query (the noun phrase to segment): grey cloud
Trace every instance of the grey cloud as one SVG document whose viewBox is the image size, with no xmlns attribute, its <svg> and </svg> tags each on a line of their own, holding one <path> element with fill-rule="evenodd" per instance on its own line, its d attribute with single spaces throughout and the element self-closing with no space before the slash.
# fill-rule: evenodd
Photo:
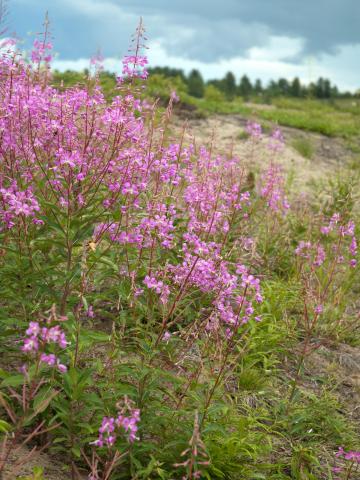
<svg viewBox="0 0 360 480">
<path fill-rule="evenodd" d="M 62 58 L 74 58 L 91 55 L 99 46 L 103 47 L 104 54 L 110 56 L 123 54 L 131 33 L 134 30 L 138 16 L 143 16 L 151 40 L 160 40 L 164 47 L 170 54 L 207 62 L 211 62 L 243 55 L 250 47 L 267 45 L 271 35 L 287 36 L 306 40 L 303 55 L 327 53 L 331 53 L 340 45 L 360 43 L 359 27 L 360 15 L 360 0 L 157 0 L 72 0 L 10 0 L 10 8 L 16 21 L 16 25 L 22 35 L 31 28 L 38 28 L 44 11 L 48 9 L 53 20 L 53 28 L 56 46 L 61 53 Z M 295 57 L 292 61 L 298 61 L 301 57 Z"/>
<path fill-rule="evenodd" d="M 253 36 L 252 41 L 253 45 L 259 45 L 264 39 L 263 34 L 265 29 L 273 35 L 280 35 L 305 38 L 306 44 L 306 54 L 313 53 L 331 52 L 339 45 L 360 43 L 359 25 L 360 21 L 360 0 L 224 0 L 220 1 L 204 0 L 184 0 L 180 1 L 152 0 L 150 4 L 144 0 L 112 0 L 138 14 L 157 13 L 162 15 L 175 25 L 179 16 L 186 21 L 185 25 L 192 25 L 197 33 L 196 38 L 199 47 L 205 47 L 208 41 L 207 34 L 209 29 L 215 34 L 210 44 L 214 52 L 212 59 L 217 59 L 221 56 L 231 56 L 237 53 L 239 49 L 245 50 L 248 44 L 241 35 L 242 30 L 252 30 Z M 219 55 L 217 45 L 228 43 L 228 48 Z M 197 59 L 204 59 L 207 54 L 198 52 Z M 218 32 L 224 36 L 217 35 Z"/>
</svg>

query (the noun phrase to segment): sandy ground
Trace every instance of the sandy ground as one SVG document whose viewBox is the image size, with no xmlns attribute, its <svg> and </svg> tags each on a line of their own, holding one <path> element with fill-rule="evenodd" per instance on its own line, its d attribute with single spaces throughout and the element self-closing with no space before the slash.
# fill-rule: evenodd
<svg viewBox="0 0 360 480">
<path fill-rule="evenodd" d="M 70 474 L 68 466 L 64 465 L 64 463 L 52 456 L 46 453 L 35 453 L 29 456 L 31 450 L 25 446 L 20 446 L 11 455 L 3 476 L 3 480 L 14 480 L 20 477 L 29 476 L 29 480 L 33 478 L 32 474 L 34 467 L 42 467 L 44 474 L 44 480 L 70 480 Z M 87 476 L 79 477 L 79 480 L 86 480 Z"/>
<path fill-rule="evenodd" d="M 214 115 L 204 119 L 187 119 L 188 130 L 187 141 L 194 137 L 196 146 L 209 145 L 212 141 L 217 151 L 227 154 L 231 151 L 240 158 L 249 169 L 255 171 L 269 162 L 273 159 L 282 165 L 285 172 L 293 174 L 295 185 L 301 189 L 306 189 L 312 181 L 326 178 L 335 173 L 341 173 L 344 166 L 351 158 L 351 154 L 342 139 L 330 138 L 317 134 L 286 127 L 281 127 L 285 140 L 285 145 L 281 152 L 274 154 L 267 147 L 268 139 L 256 143 L 240 138 L 246 124 L 247 120 L 239 115 Z M 302 137 L 309 139 L 314 148 L 314 154 L 312 160 L 302 157 L 291 145 L 293 138 Z M 174 122 L 176 131 L 180 131 L 184 124 L 184 118 L 176 117 Z"/>
</svg>

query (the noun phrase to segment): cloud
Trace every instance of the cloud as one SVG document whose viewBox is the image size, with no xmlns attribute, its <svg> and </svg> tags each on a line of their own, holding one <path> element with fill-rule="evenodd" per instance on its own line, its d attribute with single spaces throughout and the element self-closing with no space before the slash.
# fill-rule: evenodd
<svg viewBox="0 0 360 480">
<path fill-rule="evenodd" d="M 101 45 L 111 56 L 115 49 L 121 49 L 134 29 L 140 15 L 144 16 L 150 37 L 154 40 L 161 41 L 167 51 L 195 59 L 209 62 L 223 58 L 230 58 L 244 53 L 252 47 L 265 47 L 271 37 L 301 38 L 303 42 L 302 56 L 310 54 L 335 53 L 337 46 L 359 43 L 358 22 L 360 15 L 360 2 L 356 0 L 250 0 L 223 0 L 219 2 L 204 0 L 100 0 L 51 0 L 12 0 L 11 5 L 22 28 L 31 20 L 36 20 L 39 27 L 39 13 L 42 14 L 48 9 L 54 22 L 54 32 L 61 45 L 61 53 L 72 59 Z"/>
<path fill-rule="evenodd" d="M 243 74 L 248 74 L 253 81 L 258 78 L 262 79 L 265 83 L 275 78 L 284 77 L 291 81 L 296 75 L 305 85 L 321 76 L 331 78 L 334 83 L 344 90 L 355 91 L 360 87 L 357 73 L 360 69 L 360 46 L 343 47 L 336 56 L 324 55 L 317 60 L 309 57 L 306 61 L 299 64 L 295 64 L 286 60 L 292 44 L 294 54 L 300 47 L 299 42 L 285 37 L 274 37 L 270 44 L 278 47 L 275 52 L 265 49 L 251 49 L 250 56 L 236 57 L 215 62 L 201 62 L 183 57 L 169 55 L 160 42 L 151 42 L 148 54 L 150 66 L 171 66 L 182 69 L 187 73 L 195 68 L 200 70 L 206 80 L 223 77 L 229 71 L 233 71 L 238 81 Z M 52 66 L 61 71 L 69 69 L 81 71 L 89 67 L 89 58 L 79 58 L 75 60 L 67 60 L 55 59 Z M 105 70 L 121 74 L 122 65 L 119 57 L 106 57 L 104 63 Z"/>
<path fill-rule="evenodd" d="M 304 39 L 304 55 L 311 53 L 316 55 L 323 52 L 333 53 L 339 45 L 360 43 L 358 22 L 360 18 L 360 2 L 355 0 L 223 0 L 219 2 L 204 0 L 153 0 L 149 2 L 142 0 L 112 0 L 113 4 L 122 5 L 122 9 L 144 15 L 157 13 L 167 19 L 168 25 L 176 24 L 178 19 L 189 28 L 193 28 L 196 33 L 196 40 L 206 51 L 206 45 L 213 47 L 213 59 L 219 58 L 219 50 L 217 46 L 220 42 L 228 45 L 224 55 L 234 56 L 241 48 L 246 49 L 246 44 L 241 41 L 248 30 L 252 33 L 252 42 L 257 46 L 264 38 L 264 31 L 270 36 L 284 36 Z M 208 35 L 209 29 L 212 33 L 212 42 L 208 44 Z M 227 29 L 222 26 L 227 25 Z"/>
<path fill-rule="evenodd" d="M 358 21 L 360 17 L 360 0 L 223 0 L 219 2 L 204 0 L 52 0 L 10 0 L 10 21 L 20 36 L 25 37 L 25 47 L 30 44 L 27 34 L 29 30 L 40 31 L 45 11 L 49 10 L 55 48 L 59 55 L 57 61 L 67 65 L 85 63 L 100 47 L 105 58 L 116 60 L 126 53 L 131 35 L 134 31 L 140 16 L 143 16 L 152 48 L 150 55 L 153 65 L 158 64 L 198 68 L 207 76 L 218 77 L 232 66 L 234 71 L 264 78 L 293 75 L 305 78 L 311 76 L 311 71 L 315 71 L 309 64 L 316 65 L 316 71 L 338 82 L 339 86 L 346 85 L 356 89 L 356 74 L 360 71 L 357 58 L 351 58 L 351 54 L 358 55 L 360 40 Z"/>
</svg>

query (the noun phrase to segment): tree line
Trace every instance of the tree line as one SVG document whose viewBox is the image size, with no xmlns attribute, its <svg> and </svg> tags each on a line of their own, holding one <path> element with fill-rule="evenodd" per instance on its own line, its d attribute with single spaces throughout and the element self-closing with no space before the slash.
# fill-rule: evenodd
<svg viewBox="0 0 360 480">
<path fill-rule="evenodd" d="M 259 78 L 254 82 L 245 74 L 237 81 L 233 72 L 227 72 L 223 79 L 204 80 L 199 70 L 194 69 L 187 75 L 180 69 L 168 67 L 156 67 L 148 69 L 150 74 L 158 74 L 167 77 L 180 77 L 187 87 L 188 93 L 194 97 L 201 98 L 204 96 L 206 87 L 212 85 L 228 99 L 230 100 L 237 96 L 240 96 L 246 99 L 254 95 L 265 97 L 287 96 L 297 98 L 304 98 L 308 97 L 321 99 L 344 98 L 353 96 L 352 92 L 342 92 L 326 78 L 320 77 L 316 82 L 312 82 L 307 85 L 301 83 L 300 79 L 296 76 L 292 81 L 282 77 L 277 80 L 271 80 L 266 86 Z"/>
</svg>

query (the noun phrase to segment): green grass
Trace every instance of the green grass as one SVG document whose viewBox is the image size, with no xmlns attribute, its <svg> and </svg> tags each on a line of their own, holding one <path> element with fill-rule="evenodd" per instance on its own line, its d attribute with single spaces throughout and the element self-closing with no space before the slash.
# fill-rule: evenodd
<svg viewBox="0 0 360 480">
<path fill-rule="evenodd" d="M 211 114 L 236 114 L 255 117 L 259 120 L 265 120 L 279 125 L 293 127 L 301 130 L 313 132 L 332 137 L 339 137 L 349 139 L 359 136 L 360 128 L 360 107 L 340 101 L 334 102 L 306 99 L 292 99 L 282 98 L 274 99 L 271 108 L 263 109 L 260 104 L 255 104 L 249 105 L 240 98 L 237 98 L 232 101 L 213 101 L 205 99 L 196 99 L 186 95 L 185 101 L 190 103 L 195 106 L 204 113 Z"/>
<path fill-rule="evenodd" d="M 284 126 L 288 126 L 300 129 L 306 131 L 316 132 L 331 137 L 336 137 L 349 138 L 359 134 L 360 126 L 360 122 L 358 118 L 346 113 L 336 113 L 336 111 L 326 113 L 319 108 L 306 110 L 276 108 L 273 110 L 261 110 L 256 113 L 262 118 Z"/>
<path fill-rule="evenodd" d="M 292 142 L 292 147 L 305 158 L 310 159 L 313 157 L 314 151 L 314 147 L 310 139 L 309 139 L 305 137 L 296 137 Z"/>
</svg>

